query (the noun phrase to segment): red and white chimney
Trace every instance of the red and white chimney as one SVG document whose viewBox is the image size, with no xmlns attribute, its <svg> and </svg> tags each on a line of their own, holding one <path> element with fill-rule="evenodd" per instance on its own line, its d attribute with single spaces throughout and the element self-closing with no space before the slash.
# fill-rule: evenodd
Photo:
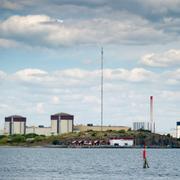
<svg viewBox="0 0 180 180">
<path fill-rule="evenodd" d="M 150 96 L 150 118 L 151 130 L 154 134 L 155 130 L 155 126 L 153 114 L 153 107 L 154 101 L 153 96 Z"/>
</svg>

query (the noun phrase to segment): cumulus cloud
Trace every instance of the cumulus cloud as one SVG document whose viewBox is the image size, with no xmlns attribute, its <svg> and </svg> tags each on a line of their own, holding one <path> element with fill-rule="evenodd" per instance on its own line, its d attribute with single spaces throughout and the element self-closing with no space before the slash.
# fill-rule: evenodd
<svg viewBox="0 0 180 180">
<path fill-rule="evenodd" d="M 114 80 L 121 80 L 134 82 L 151 81 L 152 79 L 155 75 L 156 74 L 152 72 L 142 68 L 135 68 L 131 70 L 123 69 L 113 69 L 113 70 L 111 69 L 105 70 L 104 75 L 105 73 L 105 78 L 107 78 L 111 80 L 111 79 Z"/>
<path fill-rule="evenodd" d="M 147 54 L 142 57 L 141 62 L 146 65 L 154 67 L 166 67 L 175 65 L 179 65 L 180 63 L 180 50 L 176 49 L 171 49 L 163 53 L 155 53 Z"/>
<path fill-rule="evenodd" d="M 93 83 L 99 83 L 98 79 L 100 79 L 101 71 L 99 70 L 94 70 L 90 71 L 82 69 L 76 69 L 68 69 L 57 71 L 50 73 L 47 72 L 39 69 L 27 69 L 21 70 L 16 72 L 13 76 L 16 80 L 28 82 L 33 83 L 47 84 L 51 84 L 53 85 L 54 83 L 58 84 L 62 86 L 86 85 Z M 135 68 L 131 70 L 124 69 L 120 69 L 116 68 L 118 69 L 104 69 L 104 77 L 106 81 L 120 81 L 139 82 L 152 81 L 156 75 L 156 74 L 152 72 L 142 68 Z"/>
<path fill-rule="evenodd" d="M 26 69 L 18 71 L 14 74 L 13 78 L 18 79 L 24 81 L 43 81 L 44 77 L 47 77 L 48 73 L 42 70 L 38 69 Z"/>
<path fill-rule="evenodd" d="M 163 31 L 155 28 L 145 20 L 139 17 L 135 17 L 131 15 L 127 15 L 119 20 L 115 19 L 101 18 L 94 18 L 90 20 L 76 20 L 76 23 L 72 20 L 68 20 L 63 23 L 59 23 L 57 20 L 46 15 L 36 15 L 20 16 L 16 15 L 12 16 L 5 20 L 0 22 L 0 30 L 2 38 L 8 38 L 22 43 L 26 43 L 29 45 L 43 46 L 54 47 L 75 45 L 82 44 L 102 44 L 100 43 L 109 44 L 119 44 L 117 43 L 126 44 L 143 44 L 152 43 L 156 40 L 160 40 L 164 42 L 169 41 L 169 36 L 165 35 Z"/>
</svg>

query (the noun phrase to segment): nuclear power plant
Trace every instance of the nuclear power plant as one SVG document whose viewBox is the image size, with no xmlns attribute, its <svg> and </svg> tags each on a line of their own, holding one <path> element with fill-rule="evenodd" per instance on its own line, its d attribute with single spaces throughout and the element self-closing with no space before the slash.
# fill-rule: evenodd
<svg viewBox="0 0 180 180">
<path fill-rule="evenodd" d="M 74 116 L 66 113 L 56 113 L 58 114 L 51 115 L 51 127 L 44 127 L 43 125 L 37 126 L 39 127 L 32 126 L 30 127 L 26 126 L 26 118 L 18 115 L 14 115 L 7 117 L 5 117 L 5 121 L 4 134 L 8 135 L 19 134 L 27 134 L 32 133 L 40 135 L 50 136 L 51 135 L 55 135 L 72 132 L 73 131 L 74 121 Z"/>
</svg>

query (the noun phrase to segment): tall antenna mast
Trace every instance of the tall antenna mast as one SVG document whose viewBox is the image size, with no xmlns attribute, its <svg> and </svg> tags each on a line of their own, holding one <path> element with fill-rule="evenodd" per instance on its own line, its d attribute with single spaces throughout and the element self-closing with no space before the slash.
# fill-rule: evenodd
<svg viewBox="0 0 180 180">
<path fill-rule="evenodd" d="M 103 83 L 104 78 L 104 74 L 103 69 L 104 69 L 103 54 L 103 46 L 101 49 L 101 131 L 103 131 L 103 92 L 104 88 L 103 90 L 104 81 Z"/>
</svg>

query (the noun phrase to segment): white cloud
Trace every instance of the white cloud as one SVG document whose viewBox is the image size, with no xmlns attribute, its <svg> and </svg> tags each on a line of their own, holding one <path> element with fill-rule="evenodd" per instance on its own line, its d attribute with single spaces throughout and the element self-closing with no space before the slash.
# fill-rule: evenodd
<svg viewBox="0 0 180 180">
<path fill-rule="evenodd" d="M 122 15 L 122 18 L 120 20 L 114 19 L 95 18 L 90 20 L 76 20 L 76 23 L 72 20 L 68 20 L 63 23 L 59 23 L 57 20 L 46 15 L 12 16 L 5 20 L 0 22 L 0 30 L 2 38 L 10 38 L 14 40 L 29 44 L 29 45 L 44 46 L 53 46 L 53 47 L 74 45 L 81 44 L 109 44 L 130 43 L 134 44 L 151 43 L 155 40 L 160 40 L 164 42 L 170 39 L 163 31 L 154 28 L 148 21 L 137 16 L 135 17 L 129 14 L 127 15 Z"/>
<path fill-rule="evenodd" d="M 31 82 L 36 81 L 43 81 L 46 76 L 47 78 L 48 73 L 42 70 L 36 69 L 25 69 L 23 70 L 18 71 L 14 74 L 14 78 L 17 79 L 24 81 L 33 81 Z"/>
<path fill-rule="evenodd" d="M 38 83 L 42 84 L 53 85 L 51 86 L 58 84 L 63 87 L 73 86 L 84 85 L 96 84 L 99 83 L 101 72 L 100 70 L 95 70 L 91 71 L 75 68 L 77 69 L 68 69 L 57 71 L 50 73 L 47 72 L 39 69 L 27 69 L 21 70 L 17 72 L 13 75 L 13 79 L 32 83 Z M 104 69 L 104 75 L 105 81 L 120 81 L 135 82 L 139 82 L 152 81 L 157 75 L 154 73 L 145 69 L 141 68 L 135 68 L 131 70 L 124 69 L 120 69 L 116 68 L 118 69 Z"/>
<path fill-rule="evenodd" d="M 123 69 L 113 69 L 105 70 L 104 75 L 105 73 L 105 78 L 108 78 L 113 80 L 113 79 L 117 80 L 121 80 L 134 82 L 151 81 L 155 75 L 154 73 L 145 69 L 141 68 L 135 68 L 131 70 Z"/>
<path fill-rule="evenodd" d="M 176 49 L 171 49 L 163 53 L 155 53 L 147 54 L 142 57 L 141 62 L 146 65 L 154 67 L 166 67 L 175 65 L 179 65 L 180 63 L 180 50 Z"/>
</svg>

